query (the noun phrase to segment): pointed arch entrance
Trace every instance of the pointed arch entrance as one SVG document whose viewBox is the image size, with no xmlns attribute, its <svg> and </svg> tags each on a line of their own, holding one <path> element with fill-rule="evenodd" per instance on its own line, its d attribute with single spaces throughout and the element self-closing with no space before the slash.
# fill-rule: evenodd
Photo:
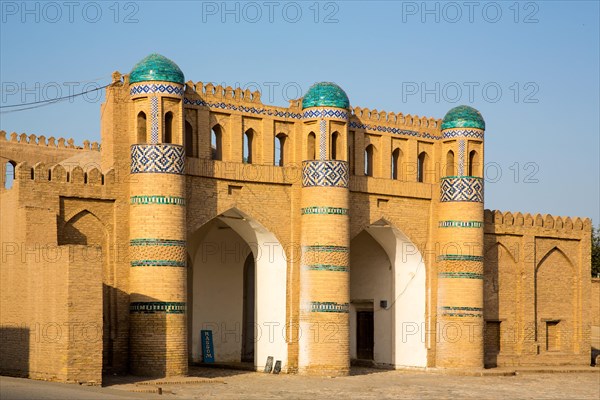
<svg viewBox="0 0 600 400">
<path fill-rule="evenodd" d="M 426 272 L 422 256 L 418 249 L 401 231 L 382 219 L 365 228 L 351 240 L 350 279 L 350 353 L 352 359 L 366 359 L 378 365 L 397 368 L 406 367 L 427 367 L 427 349 L 425 340 L 426 288 Z"/>
<path fill-rule="evenodd" d="M 249 363 L 257 369 L 263 368 L 269 356 L 282 361 L 282 370 L 287 368 L 287 346 L 285 334 L 286 314 L 286 279 L 287 263 L 283 247 L 274 235 L 257 221 L 238 209 L 233 208 L 217 216 L 188 236 L 188 321 L 190 358 L 192 362 L 202 362 L 200 330 L 212 330 L 215 362 L 220 363 Z"/>
</svg>

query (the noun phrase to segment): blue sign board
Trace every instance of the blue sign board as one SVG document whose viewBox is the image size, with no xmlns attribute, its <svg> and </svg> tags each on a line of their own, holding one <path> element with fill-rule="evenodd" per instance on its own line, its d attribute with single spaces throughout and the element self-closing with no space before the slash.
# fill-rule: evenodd
<svg viewBox="0 0 600 400">
<path fill-rule="evenodd" d="M 200 338 L 202 349 L 202 359 L 204 363 L 215 363 L 214 354 L 213 339 L 211 330 L 201 330 L 200 334 Z"/>
</svg>

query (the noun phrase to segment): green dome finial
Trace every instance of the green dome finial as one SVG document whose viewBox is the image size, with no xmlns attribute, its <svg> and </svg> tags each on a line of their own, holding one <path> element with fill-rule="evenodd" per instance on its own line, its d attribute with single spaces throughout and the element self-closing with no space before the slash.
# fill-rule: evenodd
<svg viewBox="0 0 600 400">
<path fill-rule="evenodd" d="M 441 127 L 441 130 L 453 128 L 475 128 L 485 130 L 485 122 L 480 112 L 474 108 L 464 105 L 460 105 L 448 111 L 443 120 Z"/>
<path fill-rule="evenodd" d="M 130 74 L 130 83 L 135 83 L 149 81 L 163 81 L 184 84 L 184 75 L 180 68 L 171 60 L 157 53 L 153 53 L 143 59 L 134 66 Z"/>
<path fill-rule="evenodd" d="M 347 95 L 341 87 L 334 83 L 330 82 L 319 82 L 311 86 L 306 93 L 302 100 L 302 109 L 313 107 L 327 106 L 347 109 L 349 106 L 349 100 Z"/>
</svg>

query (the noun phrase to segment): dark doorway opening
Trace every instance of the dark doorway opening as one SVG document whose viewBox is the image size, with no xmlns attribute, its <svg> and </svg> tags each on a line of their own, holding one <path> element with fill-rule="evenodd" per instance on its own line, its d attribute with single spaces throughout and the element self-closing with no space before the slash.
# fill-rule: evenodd
<svg viewBox="0 0 600 400">
<path fill-rule="evenodd" d="M 241 361 L 253 363 L 254 361 L 255 345 L 255 339 L 254 335 L 255 327 L 255 317 L 254 313 L 255 309 L 255 263 L 253 253 L 250 253 L 246 259 L 244 265 L 244 273 L 243 277 L 244 281 L 243 288 L 243 321 L 242 344 L 242 352 Z"/>
<path fill-rule="evenodd" d="M 373 360 L 374 336 L 374 316 L 373 311 L 357 311 L 357 358 L 363 360 Z"/>
</svg>

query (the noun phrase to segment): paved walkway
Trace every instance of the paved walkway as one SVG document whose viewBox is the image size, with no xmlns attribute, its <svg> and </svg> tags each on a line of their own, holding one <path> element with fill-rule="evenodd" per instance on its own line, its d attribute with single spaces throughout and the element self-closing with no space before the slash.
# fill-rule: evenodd
<svg viewBox="0 0 600 400">
<path fill-rule="evenodd" d="M 338 378 L 326 378 L 291 375 L 277 375 L 222 369 L 193 367 L 190 371 L 191 376 L 185 378 L 146 380 L 130 376 L 105 378 L 105 387 L 92 387 L 0 377 L 0 399 L 7 399 L 127 399 L 135 398 L 152 399 L 321 399 L 462 399 L 600 399 L 600 369 L 581 368 L 581 372 L 564 373 L 557 369 L 549 373 L 540 373 L 533 370 L 524 370 L 513 376 L 461 376 L 437 373 L 413 371 L 387 371 L 364 368 L 353 368 L 351 376 Z M 160 390 L 162 395 L 156 394 Z"/>
</svg>

